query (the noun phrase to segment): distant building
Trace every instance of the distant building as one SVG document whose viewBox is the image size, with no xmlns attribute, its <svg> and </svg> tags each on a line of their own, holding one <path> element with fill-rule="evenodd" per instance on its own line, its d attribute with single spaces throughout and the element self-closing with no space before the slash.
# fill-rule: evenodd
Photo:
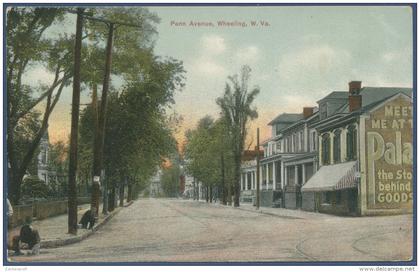
<svg viewBox="0 0 420 272">
<path fill-rule="evenodd" d="M 195 186 L 194 182 L 194 178 L 191 176 L 185 173 L 184 172 L 185 182 L 185 190 L 184 188 L 183 196 L 187 198 L 194 198 L 194 186 Z"/>
<path fill-rule="evenodd" d="M 158 197 L 162 195 L 163 193 L 161 181 L 162 174 L 162 170 L 160 169 L 159 168 L 156 172 L 156 174 L 152 177 L 150 185 L 150 196 L 153 197 Z"/>
<path fill-rule="evenodd" d="M 258 152 L 254 150 L 246 150 L 242 156 L 241 169 L 241 189 L 240 202 L 251 202 L 255 203 L 256 189 L 256 178 L 257 162 L 256 160 Z M 260 158 L 264 157 L 264 152 L 260 150 Z"/>
<path fill-rule="evenodd" d="M 49 139 L 48 130 L 42 137 L 40 141 L 39 148 L 38 160 L 37 165 L 37 174 L 38 178 L 48 184 L 50 180 L 50 175 L 53 173 L 50 173 L 49 168 Z"/>
<path fill-rule="evenodd" d="M 264 154 L 260 161 L 260 205 L 268 207 L 274 206 L 279 207 L 296 208 L 300 208 L 302 203 L 300 193 L 300 188 L 313 173 L 317 166 L 317 157 L 316 147 L 317 137 L 316 132 L 311 126 L 318 118 L 318 113 L 316 108 L 304 108 L 302 113 L 282 113 L 272 120 L 269 124 L 272 129 L 272 134 L 271 138 L 262 143 Z M 243 169 L 256 168 L 256 162 L 249 162 L 243 165 Z M 244 191 L 244 195 L 249 194 Z"/>
</svg>

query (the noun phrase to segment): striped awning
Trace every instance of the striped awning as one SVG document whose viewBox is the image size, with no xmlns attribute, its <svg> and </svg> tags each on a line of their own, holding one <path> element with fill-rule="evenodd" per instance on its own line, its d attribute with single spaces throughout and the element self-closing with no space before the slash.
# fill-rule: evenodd
<svg viewBox="0 0 420 272">
<path fill-rule="evenodd" d="M 322 166 L 302 187 L 302 191 L 331 191 L 357 187 L 357 177 L 356 179 L 357 165 L 358 165 L 357 161 L 352 161 L 343 163 Z"/>
<path fill-rule="evenodd" d="M 349 188 L 353 188 L 357 187 L 357 179 L 356 175 L 358 163 L 356 161 L 353 166 L 340 180 L 336 185 L 334 188 L 334 190 L 340 190 Z"/>
</svg>

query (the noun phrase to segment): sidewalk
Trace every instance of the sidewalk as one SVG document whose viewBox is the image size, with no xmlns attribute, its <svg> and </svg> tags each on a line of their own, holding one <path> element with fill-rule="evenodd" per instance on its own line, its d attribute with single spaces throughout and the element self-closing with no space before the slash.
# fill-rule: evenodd
<svg viewBox="0 0 420 272">
<path fill-rule="evenodd" d="M 122 209 L 121 207 L 116 207 L 114 211 L 110 212 L 106 215 L 102 215 L 102 203 L 99 208 L 99 216 L 92 230 L 78 228 L 77 235 L 69 234 L 68 231 L 68 215 L 64 214 L 32 222 L 32 226 L 39 231 L 41 239 L 41 248 L 54 248 L 78 242 L 88 237 L 92 234 L 108 221 Z M 84 213 L 90 208 L 90 204 L 86 204 L 78 206 L 78 222 L 79 222 Z M 20 227 L 17 227 L 10 231 L 9 239 L 15 235 L 19 235 Z M 132 202 L 124 204 L 128 207 Z"/>
<path fill-rule="evenodd" d="M 230 206 L 228 205 L 224 205 L 219 202 L 208 203 L 204 200 L 198 201 L 201 203 L 210 204 L 208 205 L 214 204 L 221 207 L 237 209 L 250 212 L 265 214 L 284 218 L 291 219 L 333 219 L 338 217 L 330 214 L 312 212 L 296 209 L 277 208 L 267 207 L 261 207 L 257 211 L 256 207 L 249 203 L 243 203 L 241 202 L 239 207 Z"/>
</svg>

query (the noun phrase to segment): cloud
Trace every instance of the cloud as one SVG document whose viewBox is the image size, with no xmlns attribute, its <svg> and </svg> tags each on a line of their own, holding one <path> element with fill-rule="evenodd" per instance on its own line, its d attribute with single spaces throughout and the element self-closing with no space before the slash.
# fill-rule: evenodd
<svg viewBox="0 0 420 272">
<path fill-rule="evenodd" d="M 248 46 L 239 49 L 236 54 L 236 57 L 240 63 L 246 64 L 250 64 L 254 63 L 258 61 L 260 56 L 260 51 L 258 47 L 254 46 Z"/>
<path fill-rule="evenodd" d="M 345 83 L 350 79 L 356 78 L 352 64 L 352 56 L 349 51 L 326 44 L 321 44 L 316 46 L 312 45 L 304 46 L 300 48 L 296 48 L 281 56 L 276 70 L 278 77 L 277 84 L 287 95 L 294 94 L 308 96 L 314 99 L 332 90 L 341 90 Z"/>
<path fill-rule="evenodd" d="M 385 52 L 382 56 L 383 61 L 388 64 L 391 63 L 395 62 L 397 63 L 404 62 L 405 65 L 410 64 L 412 61 L 412 52 L 410 48 L 404 48 L 404 49 L 392 51 Z"/>
<path fill-rule="evenodd" d="M 207 56 L 202 56 L 197 59 L 193 61 L 189 66 L 187 63 L 187 71 L 190 71 L 190 74 L 201 75 L 201 77 L 210 76 L 222 76 L 226 74 L 226 70 L 225 67 Z"/>
<path fill-rule="evenodd" d="M 328 76 L 338 68 L 345 66 L 349 63 L 351 58 L 350 55 L 347 51 L 333 48 L 327 44 L 322 46 L 310 47 L 302 50 L 284 55 L 281 60 L 279 67 L 281 73 L 281 77 L 286 80 L 292 80 L 303 75 L 311 77 L 316 77 L 320 78 Z"/>
<path fill-rule="evenodd" d="M 218 35 L 206 35 L 202 37 L 200 41 L 202 49 L 203 49 L 206 54 L 214 55 L 218 55 L 223 53 L 226 51 L 227 47 L 224 38 Z"/>
</svg>

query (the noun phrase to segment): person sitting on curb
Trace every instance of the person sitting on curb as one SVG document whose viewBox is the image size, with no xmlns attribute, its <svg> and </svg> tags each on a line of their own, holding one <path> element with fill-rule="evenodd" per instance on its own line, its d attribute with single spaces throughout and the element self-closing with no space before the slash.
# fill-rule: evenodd
<svg viewBox="0 0 420 272">
<path fill-rule="evenodd" d="M 27 224 L 25 224 L 20 230 L 20 235 L 18 236 L 14 236 L 13 239 L 12 249 L 15 251 L 15 255 L 23 255 L 23 254 L 20 250 L 20 243 L 26 243 L 31 251 L 30 254 L 34 255 L 38 255 L 40 251 L 40 236 L 38 230 L 34 229 L 31 225 Z"/>
<path fill-rule="evenodd" d="M 95 219 L 94 212 L 91 211 L 95 209 L 89 209 L 91 210 L 87 210 L 83 215 L 79 223 L 80 224 L 82 228 L 87 229 L 92 229 L 95 224 Z M 89 224 L 89 228 L 88 226 Z"/>
</svg>

